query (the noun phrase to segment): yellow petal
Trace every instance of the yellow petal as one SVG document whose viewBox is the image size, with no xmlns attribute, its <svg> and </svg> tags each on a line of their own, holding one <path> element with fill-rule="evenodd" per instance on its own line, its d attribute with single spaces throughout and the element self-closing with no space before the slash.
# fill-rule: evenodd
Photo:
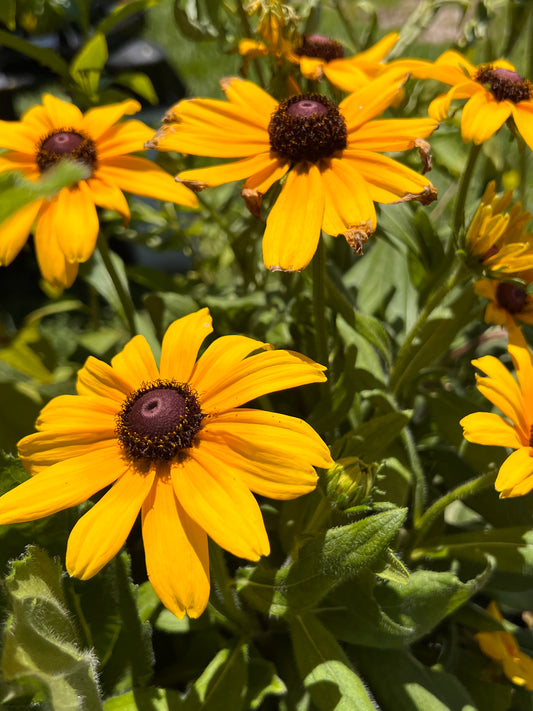
<svg viewBox="0 0 533 711">
<path fill-rule="evenodd" d="M 43 203 L 37 220 L 34 237 L 35 250 L 40 270 L 44 279 L 54 286 L 65 288 L 70 287 L 76 278 L 78 271 L 78 263 L 72 263 L 68 261 L 59 245 L 57 233 L 57 227 L 61 219 L 57 210 L 58 204 L 57 197 L 49 202 Z"/>
<path fill-rule="evenodd" d="M 100 149 L 100 143 L 99 139 L 103 137 L 105 141 L 104 134 L 118 121 L 125 115 L 130 115 L 138 112 L 141 108 L 140 102 L 129 99 L 122 102 L 110 105 L 93 108 L 86 112 L 81 120 L 79 128 L 87 132 L 93 140 L 97 141 Z"/>
<path fill-rule="evenodd" d="M 120 407 L 125 399 L 131 392 L 131 388 L 130 383 L 126 380 L 110 366 L 90 355 L 84 365 L 78 372 L 76 387 L 79 395 L 84 395 L 95 396 L 111 400 Z"/>
<path fill-rule="evenodd" d="M 53 129 L 76 128 L 80 128 L 83 116 L 79 108 L 72 104 L 61 100 L 50 94 L 43 95 L 43 104 L 44 108 L 47 113 Z"/>
<path fill-rule="evenodd" d="M 102 160 L 98 170 L 98 175 L 107 182 L 113 183 L 120 189 L 135 194 L 173 202 L 190 207 L 196 207 L 198 203 L 195 195 L 188 189 L 176 182 L 172 176 L 167 173 L 158 166 L 147 159 L 133 156 L 122 156 Z"/>
<path fill-rule="evenodd" d="M 225 462 L 219 460 L 211 454 L 208 444 L 200 443 L 200 446 L 190 450 L 190 458 L 182 465 L 176 464 L 172 466 L 172 480 L 175 493 L 178 500 L 189 515 L 214 541 L 234 555 L 251 560 L 258 560 L 260 556 L 269 554 L 270 548 L 260 509 L 254 497 L 245 485 L 239 480 L 237 472 Z"/>
<path fill-rule="evenodd" d="M 27 241 L 29 234 L 43 201 L 39 200 L 22 208 L 0 223 L 0 265 L 5 266 L 9 265 L 17 255 Z"/>
<path fill-rule="evenodd" d="M 219 413 L 239 406 L 265 394 L 303 385 L 308 383 L 325 381 L 324 367 L 298 353 L 280 350 L 281 351 L 268 351 L 253 355 L 225 370 L 218 369 L 217 378 L 213 377 L 208 388 L 201 397 L 202 411 Z M 205 381 L 198 384 L 202 391 L 205 387 Z"/>
<path fill-rule="evenodd" d="M 523 101 L 511 107 L 514 120 L 519 132 L 531 150 L 533 150 L 533 102 L 531 99 L 527 101 Z"/>
<path fill-rule="evenodd" d="M 118 411 L 116 403 L 104 398 L 86 397 L 78 395 L 62 395 L 54 398 L 43 407 L 36 422 L 37 429 L 41 431 L 51 430 L 55 433 L 71 433 L 77 436 L 81 434 L 84 430 L 93 428 L 97 426 L 108 427 Z"/>
<path fill-rule="evenodd" d="M 22 122 L 0 120 L 0 147 L 31 155 L 35 161 L 35 153 L 40 137 L 31 126 L 29 126 Z"/>
<path fill-rule="evenodd" d="M 87 261 L 94 251 L 99 231 L 99 221 L 91 191 L 86 181 L 80 181 L 75 187 L 62 189 L 56 198 L 55 213 L 55 223 L 54 227 L 59 246 L 68 262 L 78 263 Z"/>
<path fill-rule="evenodd" d="M 141 386 L 142 382 L 149 382 L 159 379 L 159 372 L 152 352 L 146 340 L 143 336 L 139 335 L 131 339 L 125 346 L 119 354 L 112 358 L 111 365 L 117 376 L 121 378 L 124 383 L 127 383 L 130 391 L 134 391 Z"/>
<path fill-rule="evenodd" d="M 269 214 L 263 240 L 263 256 L 265 264 L 271 271 L 299 271 L 306 267 L 315 253 L 320 236 L 325 204 L 324 189 L 320 172 L 317 165 L 309 163 L 296 164 L 289 173 L 285 184 Z"/>
<path fill-rule="evenodd" d="M 86 580 L 98 573 L 122 548 L 149 493 L 155 477 L 155 468 L 151 468 L 146 474 L 132 467 L 119 478 L 105 495 L 86 513 L 79 519 L 69 536 L 66 555 L 66 569 L 70 575 Z"/>
<path fill-rule="evenodd" d="M 95 446 L 94 450 L 83 455 L 62 461 L 47 468 L 0 497 L 0 524 L 31 521 L 79 504 L 111 483 L 124 473 L 129 465 L 114 442 L 111 446 Z"/>
<path fill-rule="evenodd" d="M 262 179 L 264 172 L 283 166 L 281 176 L 288 170 L 288 162 L 281 159 L 269 151 L 268 153 L 263 153 L 235 162 L 204 168 L 182 171 L 177 177 L 179 181 L 196 183 L 199 189 L 217 186 L 226 183 L 240 180 L 248 177 L 253 181 Z"/>
<path fill-rule="evenodd" d="M 366 50 L 357 54 L 353 59 L 378 62 L 385 58 L 389 53 L 397 42 L 399 38 L 399 32 L 390 32 L 372 46 Z"/>
<path fill-rule="evenodd" d="M 313 57 L 301 56 L 299 64 L 301 73 L 308 79 L 315 81 L 317 81 L 321 79 L 323 75 L 323 68 L 326 63 L 325 60 Z"/>
<path fill-rule="evenodd" d="M 500 468 L 495 484 L 496 490 L 500 492 L 500 497 L 503 498 L 513 497 L 526 494 L 533 489 L 533 448 L 526 446 L 513 452 L 504 462 Z"/>
<path fill-rule="evenodd" d="M 260 87 L 252 82 L 235 77 L 231 78 L 222 80 L 221 84 L 227 98 L 231 103 L 239 107 L 246 112 L 246 118 L 249 119 L 252 115 L 256 125 L 267 130 L 270 121 L 271 115 L 277 109 L 279 105 L 277 101 Z"/>
<path fill-rule="evenodd" d="M 489 139 L 505 122 L 511 114 L 511 101 L 505 101 L 497 102 L 490 92 L 477 92 L 466 104 L 463 108 L 461 122 L 461 129 L 463 140 L 467 143 L 472 141 L 478 145 Z"/>
<path fill-rule="evenodd" d="M 513 328 L 509 330 L 509 339 L 508 350 L 511 356 L 520 387 L 523 398 L 524 404 L 527 410 L 528 419 L 533 425 L 533 357 L 520 328 Z"/>
<path fill-rule="evenodd" d="M 523 446 L 521 441 L 515 429 L 499 415 L 493 413 L 481 412 L 468 415 L 461 420 L 460 425 L 464 428 L 463 435 L 467 440 L 478 444 L 509 447 L 513 449 L 517 449 Z"/>
<path fill-rule="evenodd" d="M 17 170 L 23 173 L 25 177 L 31 180 L 37 180 L 40 174 L 35 161 L 35 154 L 31 155 L 18 151 L 11 151 L 0 156 L 0 173 L 6 172 L 12 170 Z"/>
<path fill-rule="evenodd" d="M 213 330 L 211 317 L 207 308 L 203 308 L 198 311 L 174 321 L 167 330 L 163 338 L 160 365 L 160 377 L 164 379 L 174 379 L 182 383 L 186 383 L 190 380 L 200 347 L 205 339 Z"/>
<path fill-rule="evenodd" d="M 112 210 L 117 212 L 123 216 L 126 223 L 129 221 L 130 215 L 129 207 L 124 195 L 120 189 L 115 185 L 106 181 L 99 177 L 98 170 L 91 179 L 87 180 L 87 184 L 90 190 L 92 198 L 95 204 L 106 209 Z"/>
<path fill-rule="evenodd" d="M 207 536 L 201 527 L 192 520 L 176 499 L 169 477 L 157 476 L 151 491 L 142 508 L 142 530 L 148 575 L 150 581 L 156 593 L 163 603 L 172 613 L 181 618 L 187 613 L 192 618 L 198 617 L 204 610 L 208 603 L 210 587 Z"/>
<path fill-rule="evenodd" d="M 377 222 L 373 200 L 367 184 L 363 177 L 359 174 L 353 162 L 347 161 L 342 158 L 333 158 L 328 161 L 328 167 L 322 170 L 321 174 L 325 193 L 325 206 L 322 229 L 327 233 L 333 235 L 342 234 L 351 227 L 365 225 L 367 230 L 372 233 L 375 229 Z"/>
<path fill-rule="evenodd" d="M 376 119 L 362 126 L 355 132 L 350 135 L 348 149 L 383 152 L 384 151 L 402 151 L 414 148 L 416 138 L 428 138 L 438 126 L 437 122 L 430 118 L 414 119 Z"/>
<path fill-rule="evenodd" d="M 100 160 L 130 153 L 144 151 L 144 145 L 153 135 L 153 130 L 142 122 L 135 120 L 131 120 L 127 122 L 113 126 L 98 140 L 98 159 Z"/>
<path fill-rule="evenodd" d="M 406 73 L 401 70 L 391 70 L 372 82 L 351 94 L 342 101 L 339 106 L 340 112 L 346 119 L 348 135 L 348 143 L 351 139 L 351 133 L 355 131 L 366 122 L 380 114 L 390 106 L 401 90 L 406 79 Z"/>
<path fill-rule="evenodd" d="M 485 94 L 485 89 L 474 81 L 468 80 L 451 88 L 447 93 L 440 96 L 433 100 L 429 106 L 428 111 L 429 116 L 435 120 L 440 121 L 448 117 L 451 100 L 471 97 L 477 94 Z"/>
<path fill-rule="evenodd" d="M 354 92 L 367 85 L 371 80 L 362 67 L 344 60 L 334 60 L 323 65 L 322 70 L 324 74 L 332 84 L 347 92 Z"/>
</svg>

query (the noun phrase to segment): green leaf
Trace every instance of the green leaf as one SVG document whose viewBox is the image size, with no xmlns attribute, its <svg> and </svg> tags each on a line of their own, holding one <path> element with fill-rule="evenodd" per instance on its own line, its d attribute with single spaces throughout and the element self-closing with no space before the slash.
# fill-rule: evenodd
<svg viewBox="0 0 533 711">
<path fill-rule="evenodd" d="M 133 690 L 119 696 L 115 696 L 106 700 L 103 707 L 105 711 L 180 711 L 183 707 L 179 693 L 177 691 L 154 688 L 142 688 Z"/>
<path fill-rule="evenodd" d="M 124 72 L 113 77 L 113 83 L 128 89 L 132 92 L 145 99 L 153 105 L 158 105 L 158 97 L 151 80 L 145 73 L 139 72 Z"/>
<path fill-rule="evenodd" d="M 210 16 L 203 11 L 201 0 L 174 0 L 174 18 L 179 31 L 187 38 L 196 41 L 203 41 L 216 39 L 219 33 L 213 24 Z"/>
<path fill-rule="evenodd" d="M 45 365 L 39 354 L 39 348 L 43 339 L 36 325 L 32 325 L 24 327 L 20 330 L 10 344 L 5 348 L 0 349 L 0 360 L 6 363 L 15 369 L 41 383 L 48 383 L 53 382 L 53 374 Z"/>
<path fill-rule="evenodd" d="M 7 26 L 9 30 L 14 31 L 16 28 L 16 0 L 4 0 L 0 5 L 0 22 L 4 23 Z"/>
<path fill-rule="evenodd" d="M 34 546 L 29 546 L 22 560 L 14 561 L 5 583 L 11 613 L 8 619 L 2 656 L 2 670 L 4 679 L 24 686 L 25 679 L 38 684 L 53 708 L 65 711 L 96 711 L 102 707 L 96 679 L 97 658 L 92 652 L 82 649 L 69 611 L 66 605 L 62 587 L 62 570 L 60 565 L 52 561 L 44 551 Z"/>
<path fill-rule="evenodd" d="M 252 711 L 260 708 L 264 699 L 268 696 L 281 696 L 285 694 L 287 689 L 284 683 L 276 673 L 276 669 L 272 663 L 255 654 L 251 656 L 248 666 L 248 685 L 246 698 L 244 704 L 244 709 Z"/>
<path fill-rule="evenodd" d="M 249 603 L 260 610 L 274 616 L 283 616 L 297 613 L 316 605 L 328 592 L 363 569 L 371 567 L 394 538 L 406 515 L 406 509 L 393 509 L 366 518 L 345 526 L 334 528 L 302 547 L 295 562 L 275 572 L 262 563 L 255 567 L 240 569 L 237 579 L 237 586 Z"/>
<path fill-rule="evenodd" d="M 234 649 L 221 649 L 186 694 L 184 698 L 184 711 L 224 711 L 230 710 L 235 711 L 244 710 L 244 701 L 247 689 L 247 656 L 248 650 L 247 645 L 238 644 Z"/>
<path fill-rule="evenodd" d="M 398 557 L 394 555 L 393 551 L 388 547 L 383 553 L 380 558 L 383 564 L 383 567 L 375 571 L 376 575 L 381 579 L 395 582 L 400 585 L 407 584 L 409 580 L 410 574 L 407 568 Z"/>
<path fill-rule="evenodd" d="M 143 11 L 158 4 L 160 0 L 132 0 L 124 5 L 118 5 L 111 10 L 107 15 L 97 26 L 95 31 L 103 35 L 107 35 L 117 25 L 135 13 Z"/>
<path fill-rule="evenodd" d="M 108 56 L 108 50 L 105 36 L 100 32 L 96 32 L 83 46 L 75 56 L 70 65 L 70 73 L 75 82 L 81 87 L 88 97 L 93 98 L 97 96 L 100 75 L 107 60 Z"/>
<path fill-rule="evenodd" d="M 69 69 L 67 63 L 54 51 L 50 49 L 40 47 L 11 33 L 4 30 L 0 29 L 0 46 L 4 46 L 21 53 L 35 60 L 50 69 L 65 80 L 68 85 L 70 78 Z"/>
<path fill-rule="evenodd" d="M 323 625 L 310 613 L 295 616 L 291 623 L 291 636 L 297 663 L 304 684 L 309 692 L 314 703 L 320 711 L 374 711 L 377 707 L 372 701 L 362 681 L 353 668 L 341 647 Z"/>
</svg>

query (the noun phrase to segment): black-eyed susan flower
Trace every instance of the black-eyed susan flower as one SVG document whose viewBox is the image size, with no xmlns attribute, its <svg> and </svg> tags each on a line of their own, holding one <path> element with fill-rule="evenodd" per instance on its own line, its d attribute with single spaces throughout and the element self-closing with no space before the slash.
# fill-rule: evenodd
<svg viewBox="0 0 533 711">
<path fill-rule="evenodd" d="M 513 635 L 509 632 L 503 631 L 481 632 L 476 634 L 475 638 L 482 652 L 488 657 L 500 663 L 505 675 L 511 682 L 533 692 L 533 659 L 526 654 L 522 652 Z M 488 614 L 502 624 L 504 619 L 496 603 L 492 600 L 487 609 Z"/>
<path fill-rule="evenodd" d="M 84 114 L 75 106 L 46 93 L 42 105 L 34 106 L 18 122 L 0 121 L 0 148 L 10 149 L 0 157 L 0 171 L 17 170 L 33 181 L 66 157 L 81 162 L 90 169 L 90 177 L 64 189 L 53 199 L 39 199 L 24 207 L 0 224 L 0 265 L 9 265 L 24 245 L 35 222 L 34 238 L 37 258 L 43 278 L 55 286 L 69 287 L 78 273 L 78 264 L 87 260 L 94 250 L 99 229 L 96 205 L 119 212 L 127 222 L 130 214 L 123 190 L 139 195 L 156 198 L 194 207 L 197 201 L 193 193 L 182 185 L 177 185 L 171 176 L 149 160 L 128 154 L 143 150 L 144 143 L 153 133 L 149 127 L 137 120 L 117 123 L 123 116 L 140 111 L 140 104 L 134 100 L 92 109 Z"/>
<path fill-rule="evenodd" d="M 533 294 L 528 293 L 527 285 L 493 279 L 481 279 L 474 284 L 475 293 L 489 301 L 485 311 L 484 318 L 487 323 L 504 326 L 510 329 L 516 321 L 533 325 Z"/>
<path fill-rule="evenodd" d="M 465 240 L 465 254 L 472 258 L 470 266 L 479 267 L 495 274 L 517 274 L 530 268 L 533 263 L 533 236 L 525 230 L 532 216 L 518 202 L 508 209 L 512 199 L 512 191 L 508 190 L 499 197 L 495 192 L 495 181 L 490 181 L 469 226 Z"/>
<path fill-rule="evenodd" d="M 508 349 L 516 372 L 517 380 L 497 358 L 489 355 L 472 361 L 473 365 L 481 371 L 486 377 L 476 375 L 476 385 L 481 394 L 500 410 L 503 416 L 489 412 L 480 412 L 469 414 L 460 421 L 464 436 L 468 441 L 479 444 L 507 447 L 514 450 L 501 465 L 495 484 L 496 489 L 502 498 L 514 497 L 527 494 L 533 487 L 533 357 L 519 328 L 514 327 L 509 330 L 509 342 Z"/>
<path fill-rule="evenodd" d="M 0 498 L 0 524 L 31 521 L 81 503 L 100 490 L 111 486 L 99 501 L 79 519 L 69 537 L 65 564 L 70 575 L 86 579 L 95 575 L 120 550 L 140 511 L 148 577 L 162 602 L 177 616 L 198 616 L 206 607 L 209 595 L 208 536 L 236 556 L 254 560 L 269 553 L 269 543 L 259 506 L 251 492 L 278 499 L 291 499 L 313 490 L 316 484 L 315 466 L 329 468 L 332 463 L 327 446 L 307 423 L 294 417 L 239 406 L 267 393 L 325 380 L 324 367 L 299 354 L 285 350 L 275 351 L 269 345 L 240 335 L 217 338 L 197 360 L 198 350 L 213 326 L 207 308 L 173 322 L 164 336 L 159 368 L 145 339 L 136 335 L 108 365 L 90 356 L 77 376 L 77 395 L 57 396 L 43 409 L 37 422 L 38 432 L 19 441 L 19 454 L 32 477 Z"/>
<path fill-rule="evenodd" d="M 457 99 L 468 99 L 462 110 L 461 123 L 462 138 L 466 143 L 473 142 L 478 145 L 486 141 L 496 133 L 511 116 L 519 132 L 529 147 L 533 149 L 533 84 L 519 74 L 511 63 L 503 59 L 476 66 L 455 50 L 447 50 L 433 63 L 422 60 L 399 60 L 390 66 L 406 68 L 415 77 L 425 79 L 434 79 L 452 86 L 447 93 L 436 98 L 429 106 L 429 114 L 439 122 L 448 116 L 451 102 Z"/>
<path fill-rule="evenodd" d="M 234 78 L 223 80 L 222 85 L 228 100 L 194 99 L 180 102 L 169 111 L 160 130 L 147 145 L 161 150 L 221 158 L 240 158 L 237 162 L 179 173 L 178 179 L 197 190 L 247 178 L 242 193 L 252 213 L 259 217 L 262 196 L 275 183 L 285 177 L 283 188 L 268 216 L 263 241 L 263 255 L 266 266 L 272 270 L 298 271 L 304 268 L 315 253 L 321 230 L 331 235 L 343 234 L 357 253 L 376 228 L 375 202 L 388 203 L 415 199 L 427 204 L 436 198 L 436 190 L 426 177 L 382 154 L 386 151 L 402 151 L 416 146 L 427 149 L 424 139 L 438 126 L 433 119 L 395 119 L 372 120 L 389 106 L 401 89 L 403 79 L 386 74 L 343 100 L 338 106 L 322 95 L 294 95 L 280 103 L 254 83 Z"/>
</svg>

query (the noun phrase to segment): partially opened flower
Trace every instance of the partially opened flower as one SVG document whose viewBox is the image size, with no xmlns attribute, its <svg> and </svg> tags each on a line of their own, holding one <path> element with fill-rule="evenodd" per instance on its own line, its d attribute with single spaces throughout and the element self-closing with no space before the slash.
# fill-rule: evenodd
<svg viewBox="0 0 533 711">
<path fill-rule="evenodd" d="M 99 222 L 96 206 L 114 210 L 128 220 L 130 212 L 122 189 L 139 195 L 170 201 L 192 207 L 196 206 L 197 200 L 193 193 L 182 185 L 177 185 L 171 176 L 149 160 L 127 154 L 143 150 L 144 142 L 154 133 L 144 123 L 134 120 L 123 123 L 116 123 L 125 115 L 136 113 L 142 107 L 134 100 L 92 109 L 84 114 L 75 106 L 46 93 L 42 104 L 27 111 L 19 122 L 0 121 L 0 148 L 10 149 L 0 159 L 0 171 L 17 170 L 30 180 L 35 180 L 63 159 L 68 158 L 83 163 L 90 171 L 89 177 L 68 188 L 64 188 L 53 199 L 38 199 L 24 207 L 0 224 L 0 265 L 9 265 L 24 245 L 35 222 L 34 239 L 37 258 L 43 278 L 55 286 L 69 287 L 78 273 L 78 264 L 87 260 L 94 250 L 99 230 Z"/>
<path fill-rule="evenodd" d="M 504 462 L 500 468 L 495 484 L 496 489 L 502 498 L 514 497 L 526 494 L 533 489 L 533 358 L 519 328 L 514 327 L 509 330 L 509 350 L 516 373 L 517 381 L 499 360 L 490 355 L 471 361 L 486 377 L 476 376 L 477 389 L 502 412 L 503 416 L 489 412 L 479 412 L 467 415 L 460 421 L 464 436 L 468 441 L 480 444 L 506 447 L 515 450 Z"/>
<path fill-rule="evenodd" d="M 464 141 L 480 144 L 492 137 L 503 125 L 512 116 L 519 132 L 529 147 L 533 149 L 533 83 L 518 74 L 514 65 L 503 59 L 476 66 L 455 50 L 447 50 L 433 63 L 422 60 L 408 59 L 396 61 L 389 66 L 406 68 L 414 77 L 425 79 L 434 79 L 452 86 L 447 93 L 437 98 L 430 104 L 429 114 L 440 122 L 449 115 L 451 101 L 458 99 L 468 99 L 462 110 L 461 125 L 461 133 Z"/>
<path fill-rule="evenodd" d="M 533 692 L 533 659 L 526 654 L 522 652 L 513 635 L 509 632 L 503 631 L 481 632 L 475 635 L 476 640 L 482 652 L 488 657 L 500 663 L 507 678 L 515 684 Z M 504 619 L 496 603 L 492 601 L 487 608 L 488 614 L 502 624 Z"/>
<path fill-rule="evenodd" d="M 343 234 L 357 253 L 376 228 L 375 202 L 388 203 L 415 199 L 427 204 L 436 198 L 436 190 L 426 177 L 382 154 L 386 151 L 402 151 L 416 146 L 427 154 L 429 147 L 422 139 L 430 135 L 438 124 L 432 118 L 371 120 L 389 107 L 402 88 L 403 78 L 386 74 L 343 100 L 339 106 L 320 94 L 296 95 L 280 103 L 252 82 L 231 78 L 221 82 L 228 101 L 195 99 L 180 102 L 169 111 L 161 128 L 148 146 L 161 150 L 240 160 L 222 165 L 183 172 L 177 177 L 188 186 L 198 190 L 246 178 L 242 194 L 254 215 L 259 216 L 263 194 L 280 179 L 286 178 L 281 192 L 268 216 L 263 241 L 263 255 L 266 266 L 272 270 L 296 271 L 304 268 L 315 253 L 321 230 L 331 235 Z"/>
<path fill-rule="evenodd" d="M 476 294 L 489 300 L 484 317 L 486 322 L 511 328 L 515 322 L 519 321 L 523 323 L 533 324 L 533 294 L 528 293 L 527 286 L 516 283 L 502 281 L 495 279 L 483 279 L 476 282 L 474 286 Z"/>
<path fill-rule="evenodd" d="M 19 441 L 19 454 L 32 477 L 0 498 L 0 524 L 30 521 L 81 503 L 100 490 L 110 486 L 101 499 L 77 522 L 69 537 L 65 566 L 71 575 L 85 579 L 94 576 L 121 549 L 141 509 L 143 538 L 149 579 L 163 603 L 178 616 L 199 616 L 206 607 L 209 595 L 208 536 L 236 556 L 255 560 L 269 553 L 269 543 L 259 506 L 251 492 L 278 499 L 293 499 L 316 488 L 315 466 L 328 468 L 333 464 L 327 446 L 307 423 L 294 417 L 239 406 L 262 395 L 300 385 L 325 381 L 324 368 L 305 357 L 291 351 L 274 351 L 270 345 L 240 335 L 217 338 L 196 361 L 202 342 L 213 329 L 207 308 L 173 322 L 164 336 L 159 368 L 144 337 L 136 335 L 108 365 L 90 356 L 77 376 L 77 395 L 57 396 L 43 409 L 37 423 L 38 432 Z"/>
</svg>

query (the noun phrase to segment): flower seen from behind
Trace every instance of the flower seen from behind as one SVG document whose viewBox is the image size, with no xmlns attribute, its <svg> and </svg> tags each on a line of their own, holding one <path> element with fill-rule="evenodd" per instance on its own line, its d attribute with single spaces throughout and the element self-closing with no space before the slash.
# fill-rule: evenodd
<svg viewBox="0 0 533 711">
<path fill-rule="evenodd" d="M 133 100 L 92 109 L 84 114 L 74 105 L 45 93 L 42 105 L 35 106 L 25 113 L 20 121 L 0 121 L 0 147 L 9 149 L 0 159 L 0 172 L 15 170 L 22 172 L 27 179 L 34 180 L 65 158 L 81 162 L 91 171 L 88 178 L 62 190 L 53 199 L 38 199 L 24 207 L 0 224 L 0 265 L 9 265 L 24 245 L 35 222 L 34 239 L 37 258 L 43 278 L 55 286 L 69 287 L 77 276 L 79 263 L 87 261 L 94 250 L 99 230 L 99 223 L 96 206 L 116 211 L 128 221 L 130 213 L 123 191 L 194 207 L 197 203 L 196 197 L 182 185 L 177 185 L 171 176 L 149 160 L 129 154 L 143 150 L 143 145 L 154 131 L 137 119 L 118 124 L 121 117 L 138 112 L 141 104 Z"/>
<path fill-rule="evenodd" d="M 271 270 L 299 271 L 308 264 L 316 250 L 321 230 L 331 235 L 343 234 L 357 253 L 376 228 L 375 202 L 388 203 L 415 199 L 427 204 L 436 198 L 436 191 L 427 178 L 382 154 L 387 151 L 402 151 L 416 146 L 427 152 L 428 146 L 422 139 L 430 135 L 438 124 L 432 119 L 394 119 L 372 120 L 390 106 L 401 89 L 404 79 L 387 73 L 345 99 L 338 106 L 321 94 L 295 95 L 280 103 L 252 82 L 231 78 L 221 82 L 228 100 L 194 99 L 180 102 L 169 111 L 161 128 L 147 146 L 160 150 L 220 158 L 238 158 L 236 162 L 179 173 L 178 179 L 196 190 L 245 179 L 242 195 L 253 214 L 259 216 L 263 195 L 278 181 L 285 178 L 283 187 L 268 216 L 263 241 L 263 255 L 266 266 Z"/>
<path fill-rule="evenodd" d="M 0 524 L 30 521 L 79 504 L 101 490 L 110 487 L 100 500 L 77 522 L 69 537 L 66 559 L 68 573 L 87 580 L 101 570 L 122 547 L 140 511 L 148 577 L 162 602 L 176 615 L 198 617 L 206 607 L 209 595 L 209 569 L 207 536 L 236 556 L 255 560 L 269 553 L 269 543 L 259 506 L 251 492 L 277 499 L 293 499 L 316 488 L 316 467 L 328 468 L 333 464 L 327 446 L 307 423 L 294 417 L 239 406 L 267 393 L 325 380 L 324 368 L 298 353 L 273 350 L 270 345 L 242 336 L 218 337 L 197 360 L 202 342 L 212 329 L 209 311 L 204 309 L 173 322 L 164 336 L 159 368 L 145 339 L 136 335 L 108 365 L 90 356 L 78 375 L 76 395 L 57 396 L 43 409 L 37 423 L 37 432 L 20 440 L 18 452 L 32 477 L 0 498 Z"/>
<path fill-rule="evenodd" d="M 469 414 L 460 421 L 464 436 L 468 441 L 479 444 L 507 447 L 514 450 L 501 465 L 495 484 L 496 489 L 502 498 L 514 497 L 526 494 L 533 489 L 533 446 L 532 439 L 533 417 L 533 358 L 520 329 L 512 327 L 509 332 L 509 342 L 508 349 L 515 369 L 517 381 L 497 358 L 489 355 L 472 361 L 473 365 L 483 373 L 485 377 L 476 375 L 476 385 L 481 394 L 500 410 L 502 415 L 490 412 L 480 412 Z"/>
<path fill-rule="evenodd" d="M 481 632 L 475 635 L 476 640 L 482 652 L 488 657 L 500 663 L 507 678 L 515 684 L 533 692 L 533 659 L 522 651 L 511 633 L 503 631 Z M 488 614 L 502 624 L 504 619 L 496 603 L 492 601 L 487 608 Z"/>
</svg>

